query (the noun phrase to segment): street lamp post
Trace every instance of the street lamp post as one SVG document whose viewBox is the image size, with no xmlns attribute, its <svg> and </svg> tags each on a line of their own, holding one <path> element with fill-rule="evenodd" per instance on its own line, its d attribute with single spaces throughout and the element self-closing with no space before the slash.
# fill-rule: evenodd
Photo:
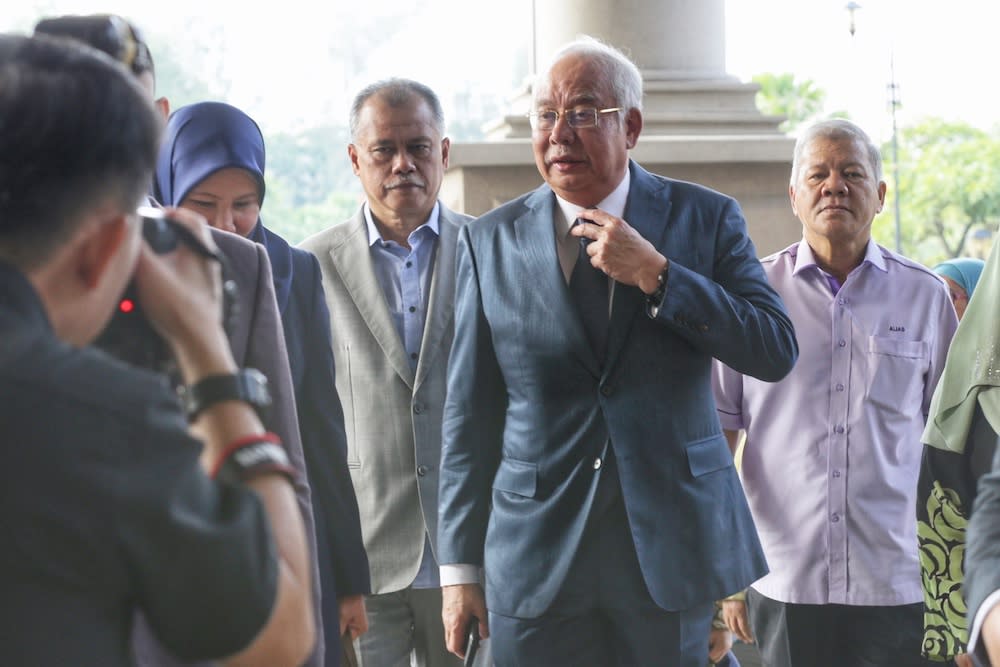
<svg viewBox="0 0 1000 667">
<path fill-rule="evenodd" d="M 898 138 L 896 109 L 900 106 L 899 89 L 894 77 L 894 61 L 893 52 L 890 48 L 890 82 L 888 87 L 892 129 L 891 144 L 893 165 L 894 197 L 894 216 L 895 248 L 897 253 L 902 253 L 901 240 L 900 191 L 898 147 Z"/>
<path fill-rule="evenodd" d="M 845 8 L 848 12 L 849 16 L 849 32 L 852 38 L 856 33 L 855 12 L 859 9 L 861 9 L 861 5 L 856 2 L 852 1 L 847 3 Z"/>
<path fill-rule="evenodd" d="M 902 248 L 901 237 L 900 192 L 898 149 L 898 136 L 896 110 L 900 106 L 899 89 L 895 79 L 894 68 L 894 56 L 892 46 L 890 45 L 889 59 L 890 71 L 890 80 L 888 87 L 892 131 L 891 138 L 891 145 L 893 168 L 894 229 L 896 252 L 901 253 Z M 845 6 L 849 16 L 849 33 L 853 39 L 856 31 L 855 13 L 863 7 L 853 0 Z"/>
</svg>

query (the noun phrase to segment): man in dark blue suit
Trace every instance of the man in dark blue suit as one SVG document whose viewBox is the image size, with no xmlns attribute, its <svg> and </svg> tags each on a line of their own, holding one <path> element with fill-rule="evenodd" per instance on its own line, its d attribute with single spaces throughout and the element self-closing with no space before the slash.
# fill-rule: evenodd
<svg viewBox="0 0 1000 667">
<path fill-rule="evenodd" d="M 637 67 L 617 50 L 588 37 L 561 48 L 537 82 L 532 120 L 535 162 L 547 184 L 488 213 L 463 229 L 458 246 L 455 337 L 450 360 L 441 467 L 439 534 L 446 634 L 450 650 L 463 654 L 467 627 L 474 617 L 483 635 L 491 633 L 497 666 L 662 665 L 704 667 L 714 602 L 764 575 L 767 568 L 713 403 L 710 376 L 712 358 L 770 382 L 790 371 L 798 352 L 793 329 L 780 299 L 767 283 L 736 201 L 702 187 L 652 175 L 627 157 L 642 130 L 642 79 Z M 485 569 L 485 599 L 477 578 L 480 565 Z"/>
</svg>

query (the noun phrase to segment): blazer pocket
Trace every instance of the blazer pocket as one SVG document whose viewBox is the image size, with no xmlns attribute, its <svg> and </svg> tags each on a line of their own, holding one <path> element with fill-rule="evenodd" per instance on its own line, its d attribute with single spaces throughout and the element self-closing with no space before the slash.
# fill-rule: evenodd
<svg viewBox="0 0 1000 667">
<path fill-rule="evenodd" d="M 690 471 L 693 477 L 697 477 L 732 466 L 733 459 L 726 440 L 722 435 L 718 435 L 692 443 L 686 446 L 686 452 Z"/>
<path fill-rule="evenodd" d="M 537 464 L 507 458 L 501 460 L 494 479 L 493 486 L 495 490 L 503 491 L 531 498 L 535 496 L 537 488 Z"/>
</svg>

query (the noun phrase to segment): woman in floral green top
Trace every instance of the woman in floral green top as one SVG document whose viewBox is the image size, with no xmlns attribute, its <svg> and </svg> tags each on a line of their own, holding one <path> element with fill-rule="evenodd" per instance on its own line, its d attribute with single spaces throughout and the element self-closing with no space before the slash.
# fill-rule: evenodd
<svg viewBox="0 0 1000 667">
<path fill-rule="evenodd" d="M 918 486 L 917 519 L 925 602 L 923 654 L 932 660 L 968 667 L 973 666 L 965 652 L 968 636 L 963 588 L 966 527 L 975 497 L 978 477 L 990 470 L 998 436 L 988 421 L 987 414 L 998 424 L 1000 416 L 991 414 L 998 407 L 980 402 L 980 389 L 989 384 L 988 371 L 995 367 L 1000 345 L 1000 322 L 996 308 L 1000 294 L 1000 244 L 996 244 L 975 292 L 976 280 L 966 281 L 965 287 L 970 299 L 952 343 L 944 370 L 934 395 L 923 439 L 925 447 Z"/>
</svg>

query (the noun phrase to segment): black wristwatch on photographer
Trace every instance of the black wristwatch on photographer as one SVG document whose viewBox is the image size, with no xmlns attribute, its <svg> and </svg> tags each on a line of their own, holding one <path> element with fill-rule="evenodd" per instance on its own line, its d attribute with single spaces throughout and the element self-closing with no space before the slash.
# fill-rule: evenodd
<svg viewBox="0 0 1000 667">
<path fill-rule="evenodd" d="M 232 374 L 220 374 L 206 376 L 189 387 L 179 387 L 178 392 L 182 402 L 183 408 L 189 422 L 195 421 L 201 412 L 216 403 L 233 400 L 245 402 L 254 408 L 262 421 L 266 421 L 267 412 L 272 402 L 266 376 L 255 368 L 244 368 Z"/>
</svg>

